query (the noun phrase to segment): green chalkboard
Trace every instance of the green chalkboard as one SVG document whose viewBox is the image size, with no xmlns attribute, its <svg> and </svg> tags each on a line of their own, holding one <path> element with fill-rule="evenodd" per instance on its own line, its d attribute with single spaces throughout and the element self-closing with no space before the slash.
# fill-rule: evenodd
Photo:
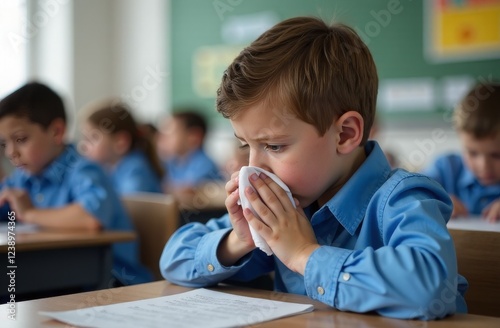
<svg viewBox="0 0 500 328">
<path fill-rule="evenodd" d="M 200 48 L 207 47 L 228 46 L 227 41 L 223 36 L 224 27 L 235 18 L 258 14 L 270 15 L 278 21 L 295 16 L 304 15 L 320 17 L 326 21 L 336 21 L 345 23 L 357 29 L 370 49 L 377 65 L 381 85 L 386 80 L 406 78 L 430 78 L 437 81 L 451 77 L 465 76 L 474 80 L 483 79 L 499 80 L 500 76 L 500 58 L 492 59 L 457 61 L 439 63 L 431 61 L 425 54 L 424 39 L 425 1 L 394 0 L 251 0 L 172 0 L 170 10 L 171 30 L 172 107 L 190 105 L 202 108 L 208 112 L 211 119 L 219 119 L 214 109 L 215 93 L 202 96 L 195 90 L 193 78 L 198 72 L 194 72 L 194 57 Z M 416 110 L 403 112 L 393 111 L 386 115 L 395 118 L 411 119 L 418 118 L 429 119 L 447 109 L 442 105 L 436 105 L 431 111 L 427 110 L 423 111 Z M 231 44 L 232 47 L 242 48 L 249 43 Z M 382 13 L 394 12 L 389 16 Z M 384 107 L 379 110 L 384 114 Z M 219 68 L 222 75 L 223 68 Z"/>
</svg>

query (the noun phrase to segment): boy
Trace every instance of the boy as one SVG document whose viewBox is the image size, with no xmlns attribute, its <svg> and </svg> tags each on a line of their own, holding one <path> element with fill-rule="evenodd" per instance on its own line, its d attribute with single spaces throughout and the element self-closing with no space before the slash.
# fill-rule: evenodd
<svg viewBox="0 0 500 328">
<path fill-rule="evenodd" d="M 222 175 L 217 165 L 207 154 L 203 148 L 207 129 L 207 124 L 204 117 L 192 110 L 182 110 L 174 113 L 170 118 L 166 120 L 165 125 L 160 132 L 158 142 L 158 147 L 161 154 L 165 161 L 166 181 L 165 191 L 173 194 L 183 203 L 191 198 L 198 188 L 211 181 L 222 182 Z"/>
<path fill-rule="evenodd" d="M 375 65 L 368 49 L 352 29 L 340 24 L 329 26 L 315 18 L 298 17 L 283 21 L 266 32 L 240 53 L 224 74 L 217 98 L 217 110 L 230 120 L 236 136 L 250 150 L 249 163 L 276 174 L 290 188 L 297 206 L 296 210 L 284 190 L 269 177 L 252 175 L 249 181 L 256 191 L 246 187 L 245 193 L 260 219 L 238 205 L 237 172 L 226 185 L 228 215 L 203 225 L 196 223 L 183 226 L 171 237 L 164 250 L 160 263 L 163 276 L 171 282 L 191 286 L 207 286 L 227 279 L 249 280 L 275 270 L 275 290 L 306 295 L 341 310 L 360 312 L 375 311 L 382 315 L 399 318 L 435 319 L 459 311 L 466 311 L 465 301 L 457 291 L 457 266 L 453 243 L 445 225 L 451 213 L 451 202 L 445 191 L 430 178 L 400 170 L 392 171 L 376 141 L 367 141 L 374 116 L 378 81 Z M 269 245 L 274 254 L 270 257 L 255 247 L 249 231 L 250 224 Z"/>
<path fill-rule="evenodd" d="M 42 84 L 34 82 L 23 86 L 0 101 L 0 144 L 8 158 L 17 169 L 0 184 L 0 214 L 4 220 L 8 211 L 14 211 L 17 219 L 22 222 L 35 224 L 46 228 L 96 230 L 103 228 L 117 230 L 132 230 L 131 223 L 111 185 L 104 173 L 99 167 L 80 156 L 72 145 L 65 145 L 64 138 L 66 123 L 65 109 L 62 100 L 53 90 Z M 133 242 L 114 245 L 114 261 L 113 274 L 117 280 L 116 284 L 134 284 L 150 281 L 150 274 L 139 264 L 137 245 Z"/>
<path fill-rule="evenodd" d="M 454 125 L 463 147 L 462 157 L 458 154 L 448 154 L 440 157 L 423 172 L 438 181 L 450 195 L 453 203 L 453 210 L 452 217 L 473 215 L 482 216 L 488 221 L 493 222 L 500 220 L 500 84 L 479 84 L 471 89 L 454 111 Z"/>
</svg>

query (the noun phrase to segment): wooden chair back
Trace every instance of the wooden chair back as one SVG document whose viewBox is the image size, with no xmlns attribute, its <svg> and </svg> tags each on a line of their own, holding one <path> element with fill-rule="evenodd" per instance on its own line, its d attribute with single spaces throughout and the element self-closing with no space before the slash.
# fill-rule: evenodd
<svg viewBox="0 0 500 328">
<path fill-rule="evenodd" d="M 500 317 L 500 233 L 492 231 L 457 230 L 449 229 L 455 244 L 458 266 L 458 272 L 468 280 L 469 284 L 469 288 L 465 295 L 469 313 L 474 314 Z"/>
<path fill-rule="evenodd" d="M 159 260 L 165 245 L 169 238 L 179 226 L 179 212 L 177 204 L 173 196 L 164 194 L 154 193 L 137 193 L 139 194 L 129 195 L 122 197 L 123 203 L 131 218 L 139 239 L 140 261 L 153 273 L 155 281 L 163 279 L 160 273 L 159 266 Z"/>
</svg>

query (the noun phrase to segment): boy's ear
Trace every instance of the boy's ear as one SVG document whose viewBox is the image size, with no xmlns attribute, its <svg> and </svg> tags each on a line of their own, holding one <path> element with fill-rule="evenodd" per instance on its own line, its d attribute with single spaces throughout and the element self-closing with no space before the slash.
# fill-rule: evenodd
<svg viewBox="0 0 500 328">
<path fill-rule="evenodd" d="M 357 148 L 361 144 L 363 137 L 364 125 L 364 121 L 362 117 L 359 112 L 353 111 L 348 111 L 338 118 L 335 124 L 336 129 L 339 135 L 339 140 L 337 146 L 337 151 L 342 154 L 348 154 Z"/>
<path fill-rule="evenodd" d="M 113 143 L 114 145 L 114 149 L 117 154 L 122 155 L 126 154 L 130 149 L 132 140 L 130 135 L 128 132 L 124 131 L 120 131 L 116 133 L 115 133 L 113 137 L 114 141 Z"/>
<path fill-rule="evenodd" d="M 53 137 L 57 145 L 61 145 L 64 144 L 64 140 L 66 127 L 66 123 L 62 119 L 58 118 L 59 119 L 56 119 L 51 123 L 49 127 L 49 131 Z"/>
</svg>

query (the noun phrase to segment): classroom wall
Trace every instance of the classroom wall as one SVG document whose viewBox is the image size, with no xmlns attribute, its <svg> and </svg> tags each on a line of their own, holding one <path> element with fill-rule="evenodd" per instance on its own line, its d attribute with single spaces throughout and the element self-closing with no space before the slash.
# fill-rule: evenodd
<svg viewBox="0 0 500 328">
<path fill-rule="evenodd" d="M 194 77 L 207 61 L 195 62 L 193 58 L 201 58 L 199 50 L 207 46 L 210 54 L 224 55 L 231 60 L 231 47 L 237 51 L 261 33 L 263 28 L 287 17 L 306 14 L 318 16 L 328 21 L 335 20 L 347 23 L 361 31 L 373 54 L 378 67 L 382 86 L 387 80 L 403 78 L 432 78 L 438 87 L 446 78 L 464 76 L 474 79 L 500 76 L 500 59 L 492 59 L 435 63 L 429 61 L 424 52 L 424 1 L 388 0 L 309 0 L 216 0 L 212 1 L 200 0 L 52 0 L 48 1 L 28 0 L 30 7 L 29 21 L 35 28 L 35 33 L 29 37 L 30 53 L 30 78 L 39 78 L 53 85 L 66 99 L 71 121 L 70 138 L 78 137 L 75 119 L 77 111 L 89 101 L 109 95 L 121 96 L 131 101 L 137 116 L 142 120 L 155 122 L 177 105 L 193 104 L 210 112 L 212 132 L 208 136 L 207 149 L 222 166 L 229 156 L 233 140 L 231 126 L 214 111 L 214 96 L 200 96 L 193 83 Z M 459 151 L 459 142 L 451 129 L 448 112 L 451 108 L 441 105 L 431 111 L 423 111 L 381 112 L 382 128 L 378 137 L 384 147 L 395 150 L 412 169 L 418 169 L 442 151 Z M 206 85 L 217 83 L 225 66 L 211 65 L 201 76 L 210 76 Z M 395 4 L 399 10 L 382 23 L 376 17 Z M 369 31 L 372 26 L 378 26 L 377 34 Z"/>
<path fill-rule="evenodd" d="M 78 138 L 77 113 L 88 102 L 105 97 L 114 96 L 121 97 L 130 103 L 137 118 L 143 121 L 155 121 L 168 110 L 170 82 L 167 66 L 168 58 L 167 45 L 169 38 L 169 1 L 159 0 L 144 0 L 140 1 L 128 0 L 56 0 L 46 1 L 28 0 L 29 8 L 28 22 L 34 31 L 27 39 L 30 47 L 29 56 L 29 79 L 38 79 L 52 85 L 65 99 L 70 118 L 69 139 Z"/>
<path fill-rule="evenodd" d="M 224 162 L 232 135 L 229 125 L 214 109 L 216 87 L 228 62 L 222 63 L 247 45 L 266 28 L 283 19 L 300 15 L 313 15 L 330 22 L 343 22 L 356 29 L 370 49 L 377 65 L 380 81 L 378 108 L 382 128 L 378 137 L 383 146 L 399 154 L 405 167 L 416 171 L 424 166 L 439 153 L 460 150 L 458 140 L 451 128 L 450 111 L 463 92 L 476 80 L 500 79 L 500 57 L 444 60 L 429 57 L 426 29 L 430 26 L 428 12 L 430 1 L 390 0 L 313 0 L 309 1 L 297 0 L 217 0 L 213 1 L 195 0 L 173 0 L 171 4 L 172 78 L 172 107 L 188 104 L 197 106 L 209 116 L 215 131 L 208 141 L 208 148 L 220 162 Z M 387 96 L 403 85 L 409 85 L 402 91 L 410 92 L 411 100 L 399 103 Z M 426 99 L 430 89 L 432 98 Z"/>
</svg>

